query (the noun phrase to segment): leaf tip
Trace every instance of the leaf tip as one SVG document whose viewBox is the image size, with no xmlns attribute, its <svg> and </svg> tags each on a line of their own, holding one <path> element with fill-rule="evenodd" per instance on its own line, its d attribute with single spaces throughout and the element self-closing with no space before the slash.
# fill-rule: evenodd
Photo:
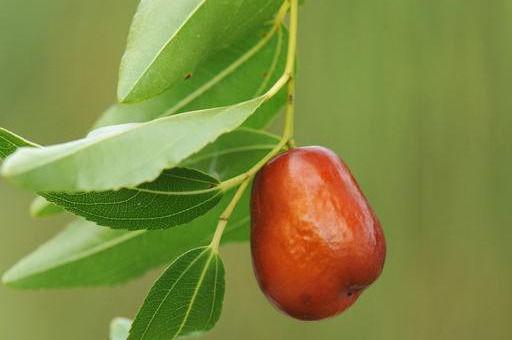
<svg viewBox="0 0 512 340">
<path fill-rule="evenodd" d="M 42 206 L 46 201 L 44 198 L 40 197 L 36 197 L 32 202 L 30 205 L 29 209 L 29 213 L 32 218 L 38 218 L 43 216 L 42 212 L 44 211 L 43 206 Z"/>
<path fill-rule="evenodd" d="M 16 288 L 16 281 L 18 281 L 18 277 L 17 276 L 13 270 L 13 268 L 11 268 L 4 273 L 3 274 L 1 278 L 1 283 L 7 287 Z"/>
<path fill-rule="evenodd" d="M 30 275 L 27 275 L 27 272 L 24 272 L 23 264 L 20 267 L 20 261 L 3 273 L 1 279 L 1 283 L 5 286 L 16 289 L 26 289 L 37 288 L 39 287 L 34 287 L 30 285 Z"/>
<path fill-rule="evenodd" d="M 29 208 L 29 213 L 32 218 L 43 218 L 58 214 L 64 212 L 64 209 L 50 202 L 43 197 L 37 196 L 32 202 Z"/>
<path fill-rule="evenodd" d="M 124 340 L 128 339 L 129 335 L 129 331 L 131 327 L 132 321 L 129 319 L 121 317 L 116 317 L 111 321 L 110 328 L 110 340 Z"/>
<path fill-rule="evenodd" d="M 20 148 L 5 159 L 0 169 L 0 176 L 12 181 L 14 181 L 18 176 L 22 175 L 26 170 L 19 166 L 20 160 L 23 160 L 25 148 Z"/>
<path fill-rule="evenodd" d="M 12 156 L 8 157 L 7 157 L 3 163 L 0 169 L 0 175 L 5 178 L 9 178 L 12 174 L 12 161 L 11 163 Z"/>
</svg>

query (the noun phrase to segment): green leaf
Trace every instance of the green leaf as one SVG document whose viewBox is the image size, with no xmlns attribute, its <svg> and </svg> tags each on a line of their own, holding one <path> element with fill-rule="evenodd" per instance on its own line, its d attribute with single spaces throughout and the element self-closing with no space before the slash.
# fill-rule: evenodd
<svg viewBox="0 0 512 340">
<path fill-rule="evenodd" d="M 32 201 L 30 208 L 30 213 L 32 217 L 39 218 L 51 216 L 65 211 L 64 209 L 54 204 L 47 201 L 44 197 L 38 196 Z"/>
<path fill-rule="evenodd" d="M 79 287 L 116 284 L 141 275 L 153 268 L 169 262 L 182 253 L 192 248 L 207 244 L 210 240 L 220 215 L 228 203 L 231 195 L 226 195 L 219 205 L 206 214 L 185 225 L 163 230 L 149 231 L 143 230 L 135 231 L 115 230 L 98 226 L 91 222 L 79 220 L 72 223 L 60 233 L 23 259 L 5 273 L 1 279 L 4 284 L 13 288 L 30 289 Z M 230 223 L 224 242 L 230 242 L 229 233 L 241 228 L 248 229 L 248 197 L 246 197 Z"/>
<path fill-rule="evenodd" d="M 0 127 L 0 160 L 5 158 L 15 152 L 18 148 L 23 147 L 38 147 L 38 145 L 23 138 L 5 129 Z M 45 217 L 62 211 L 64 210 L 54 205 L 47 202 L 44 198 L 40 197 L 36 197 L 32 203 L 30 208 L 30 212 L 33 217 Z"/>
<path fill-rule="evenodd" d="M 97 226 L 93 223 L 80 220 L 75 222 L 37 250 L 23 259 L 7 272 L 2 279 L 5 284 L 17 288 L 56 288 L 116 284 L 141 275 L 150 269 L 169 262 L 182 252 L 206 244 L 211 240 L 218 218 L 231 199 L 233 193 L 228 193 L 217 206 L 204 215 L 187 224 L 164 230 L 150 231 L 134 231 L 114 230 Z M 187 166 L 209 172 L 222 180 L 231 178 L 247 170 L 273 148 L 277 143 L 278 137 L 265 133 L 246 129 L 240 129 L 224 135 L 215 142 L 187 161 Z M 249 192 L 247 192 L 235 210 L 222 239 L 223 243 L 248 240 L 249 232 L 248 228 L 249 218 Z"/>
<path fill-rule="evenodd" d="M 132 320 L 125 318 L 118 317 L 118 318 L 113 319 L 110 325 L 110 340 L 127 340 L 128 338 L 130 329 L 132 324 Z M 203 334 L 201 332 L 197 332 L 186 336 L 180 337 L 178 339 L 182 340 L 194 338 Z"/>
<path fill-rule="evenodd" d="M 36 147 L 37 145 L 5 129 L 0 127 L 0 160 L 4 159 L 16 151 L 19 147 Z"/>
<path fill-rule="evenodd" d="M 161 340 L 174 339 L 181 335 L 189 334 L 194 332 L 210 330 L 218 320 L 221 312 L 224 294 L 224 266 L 218 254 L 209 247 L 192 249 L 174 261 L 165 272 L 157 281 L 150 291 L 136 317 L 130 331 L 129 340 L 140 340 L 144 339 Z"/>
<path fill-rule="evenodd" d="M 186 77 L 190 73 L 203 61 L 259 27 L 274 16 L 283 1 L 272 0 L 232 0 L 228 1 L 208 0 L 142 0 L 134 17 L 128 38 L 127 48 L 121 62 L 118 90 L 119 102 L 136 102 L 156 96 Z"/>
<path fill-rule="evenodd" d="M 113 191 L 82 193 L 41 193 L 41 195 L 53 203 L 71 212 L 99 225 L 117 229 L 137 230 L 142 229 L 163 229 L 186 223 L 204 214 L 216 205 L 221 199 L 224 193 L 218 180 L 208 175 L 196 170 L 181 168 L 175 168 L 163 172 L 155 181 L 143 184 L 135 188 L 129 188 Z"/>
<path fill-rule="evenodd" d="M 228 179 L 249 170 L 257 161 L 263 157 L 278 144 L 279 138 L 272 134 L 261 131 L 245 128 L 241 128 L 222 136 L 214 143 L 209 145 L 196 154 L 184 161 L 181 165 L 187 167 L 201 170 L 223 180 Z"/>
<path fill-rule="evenodd" d="M 108 109 L 96 123 L 96 128 L 112 125 L 135 122 L 145 122 L 161 116 L 199 109 L 209 106 L 221 106 L 228 105 L 242 101 L 260 94 L 271 86 L 283 72 L 286 59 L 286 48 L 288 35 L 284 27 L 265 42 L 261 31 L 256 31 L 251 38 L 242 40 L 235 46 L 228 47 L 200 66 L 189 80 L 184 81 L 163 94 L 150 100 L 135 104 L 117 104 Z M 264 128 L 275 116 L 286 100 L 286 94 L 282 91 L 259 109 L 243 125 L 258 128 Z M 48 202 L 43 197 L 37 197 L 32 203 L 30 212 L 33 217 L 46 217 L 65 211 L 61 208 Z M 18 146 L 35 146 L 37 145 L 0 128 L 0 132 L 6 133 L 10 136 L 16 136 L 19 141 Z M 0 144 L 0 148 L 10 147 L 11 143 L 7 144 L 5 139 L 4 145 Z M 11 148 L 11 153 L 16 150 Z"/>
<path fill-rule="evenodd" d="M 109 108 L 95 124 L 95 128 L 127 123 L 148 121 L 159 117 L 203 108 L 209 106 L 223 106 L 239 102 L 258 95 L 267 90 L 278 78 L 284 70 L 286 59 L 286 48 L 288 36 L 286 29 L 283 27 L 266 42 L 258 30 L 252 37 L 242 41 L 236 46 L 228 47 L 200 66 L 189 80 L 181 82 L 163 94 L 152 99 L 136 104 L 116 104 Z M 243 125 L 259 129 L 267 126 L 274 118 L 286 101 L 286 94 L 283 90 L 257 110 Z M 32 202 L 31 213 L 33 217 L 46 217 L 65 211 L 61 208 L 48 202 L 44 198 L 38 197 Z"/>
<path fill-rule="evenodd" d="M 95 128 L 125 123 L 148 121 L 159 117 L 211 107 L 220 107 L 237 103 L 259 96 L 271 87 L 284 71 L 286 60 L 288 34 L 284 27 L 272 35 L 265 34 L 261 30 L 257 30 L 246 39 L 221 51 L 201 64 L 193 73 L 189 74 L 189 78 L 180 82 L 162 94 L 140 103 L 130 104 L 117 104 L 110 107 L 96 123 Z M 286 100 L 286 94 L 281 92 L 257 111 L 244 125 L 256 128 L 263 128 L 273 119 Z"/>
<path fill-rule="evenodd" d="M 132 322 L 131 320 L 125 318 L 121 318 L 119 317 L 114 319 L 113 319 L 110 325 L 110 340 L 127 340 Z"/>
<path fill-rule="evenodd" d="M 156 179 L 163 170 L 175 167 L 181 162 L 215 140 L 220 136 L 237 128 L 268 99 L 262 96 L 248 101 L 227 107 L 192 112 L 158 119 L 145 123 L 134 123 L 107 127 L 94 131 L 85 138 L 77 141 L 43 148 L 21 148 L 5 160 L 2 169 L 2 174 L 14 182 L 38 192 L 60 191 L 79 192 L 114 190 L 126 187 L 134 187 L 142 183 Z"/>
<path fill-rule="evenodd" d="M 232 178 L 237 174 L 241 174 L 249 169 L 255 159 L 260 159 L 274 147 L 280 139 L 277 136 L 260 131 L 247 128 L 241 128 L 222 136 L 215 142 L 206 147 L 199 153 L 184 161 L 181 165 L 188 167 L 193 167 L 208 173 L 218 178 L 229 179 L 228 173 L 233 174 Z M 61 207 L 47 201 L 43 197 L 38 197 L 33 202 L 31 208 L 31 214 L 35 217 L 46 217 L 64 211 Z"/>
</svg>

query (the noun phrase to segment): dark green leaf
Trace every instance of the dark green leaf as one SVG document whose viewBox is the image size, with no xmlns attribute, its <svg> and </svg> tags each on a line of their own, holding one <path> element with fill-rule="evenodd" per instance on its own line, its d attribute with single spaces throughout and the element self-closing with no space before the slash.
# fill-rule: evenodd
<svg viewBox="0 0 512 340">
<path fill-rule="evenodd" d="M 208 175 L 196 170 L 181 168 L 175 168 L 163 172 L 158 179 L 150 183 L 146 183 L 134 188 L 128 188 L 114 191 L 83 193 L 41 193 L 41 196 L 71 212 L 99 225 L 119 229 L 135 230 L 146 229 L 163 229 L 186 223 L 202 215 L 215 206 L 221 199 L 224 193 L 218 180 Z"/>
<path fill-rule="evenodd" d="M 233 0 L 229 1 L 207 0 L 142 0 L 133 19 L 126 50 L 121 62 L 118 91 L 119 102 L 136 102 L 156 96 L 186 77 L 188 73 L 193 73 L 198 65 L 209 57 L 256 29 L 273 17 L 283 1 L 276 0 Z"/>
<path fill-rule="evenodd" d="M 216 252 L 209 247 L 194 249 L 177 258 L 157 281 L 150 291 L 133 324 L 130 331 L 129 340 L 141 340 L 145 339 L 160 340 L 174 339 L 181 335 L 189 334 L 194 332 L 210 330 L 220 317 L 224 294 L 224 269 L 222 261 Z"/>
</svg>

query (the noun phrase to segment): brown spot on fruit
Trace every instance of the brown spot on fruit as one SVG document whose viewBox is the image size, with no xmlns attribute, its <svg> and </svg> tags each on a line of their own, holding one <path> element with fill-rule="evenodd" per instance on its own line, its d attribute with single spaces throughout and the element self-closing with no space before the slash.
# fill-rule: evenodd
<svg viewBox="0 0 512 340">
<path fill-rule="evenodd" d="M 379 222 L 346 165 L 331 151 L 322 147 L 305 147 L 292 149 L 274 158 L 256 176 L 253 187 L 251 207 L 251 245 L 255 274 L 263 292 L 276 307 L 293 317 L 304 320 L 318 320 L 341 313 L 355 302 L 365 288 L 377 279 L 383 268 L 386 250 L 384 236 Z"/>
</svg>

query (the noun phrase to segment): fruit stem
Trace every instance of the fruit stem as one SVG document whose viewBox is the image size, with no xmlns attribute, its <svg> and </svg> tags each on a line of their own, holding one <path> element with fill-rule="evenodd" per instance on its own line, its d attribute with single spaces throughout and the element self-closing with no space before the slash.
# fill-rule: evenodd
<svg viewBox="0 0 512 340">
<path fill-rule="evenodd" d="M 298 0 L 285 0 L 288 5 L 284 5 L 281 9 L 285 8 L 286 12 L 290 7 L 290 31 L 288 48 L 287 61 L 284 73 L 264 96 L 269 99 L 279 92 L 284 85 L 288 84 L 288 97 L 286 107 L 285 123 L 283 133 L 279 142 L 269 153 L 250 169 L 245 173 L 221 183 L 221 188 L 225 191 L 235 186 L 239 185 L 245 181 L 253 177 L 264 165 L 285 148 L 292 148 L 296 145 L 293 140 L 294 130 L 294 120 L 295 72 L 297 45 L 298 17 Z M 281 10 L 278 17 L 282 15 Z"/>
<path fill-rule="evenodd" d="M 246 179 L 240 186 L 233 197 L 229 204 L 219 218 L 218 224 L 214 235 L 211 242 L 210 247 L 216 252 L 218 252 L 221 239 L 226 226 L 233 212 L 241 198 L 243 194 L 249 185 L 250 179 Z"/>
<path fill-rule="evenodd" d="M 298 15 L 298 0 L 286 0 L 279 12 L 276 19 L 276 23 L 280 23 L 290 8 L 290 16 L 289 39 L 287 59 L 285 70 L 283 74 L 276 82 L 264 95 L 268 101 L 281 90 L 283 86 L 288 85 L 287 92 L 287 98 L 285 122 L 282 136 L 278 144 L 264 157 L 248 171 L 240 175 L 225 181 L 220 184 L 221 190 L 226 191 L 238 185 L 240 185 L 233 198 L 225 210 L 220 217 L 216 230 L 210 245 L 213 250 L 217 252 L 219 247 L 222 236 L 229 219 L 254 175 L 267 163 L 285 148 L 293 148 L 295 145 L 293 138 L 294 132 L 294 108 L 295 86 L 295 70 L 297 47 Z"/>
<path fill-rule="evenodd" d="M 297 49 L 298 17 L 298 0 L 289 0 L 290 4 L 290 33 L 286 66 L 285 73 L 289 75 L 288 86 L 288 92 L 286 108 L 286 114 L 285 129 L 282 137 L 287 139 L 287 143 L 290 148 L 294 147 L 294 117 L 295 95 L 295 73 Z"/>
</svg>

